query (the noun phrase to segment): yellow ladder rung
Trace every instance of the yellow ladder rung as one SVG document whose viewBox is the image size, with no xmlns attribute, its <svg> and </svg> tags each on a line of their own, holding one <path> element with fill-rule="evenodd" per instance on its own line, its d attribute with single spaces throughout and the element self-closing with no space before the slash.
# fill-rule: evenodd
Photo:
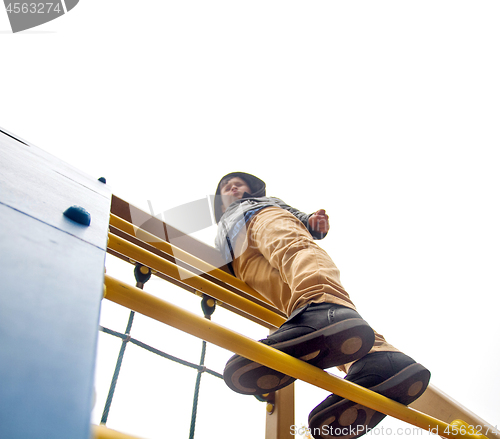
<svg viewBox="0 0 500 439">
<path fill-rule="evenodd" d="M 145 265 L 185 284 L 216 299 L 231 305 L 243 311 L 250 313 L 255 317 L 276 327 L 280 326 L 286 321 L 283 317 L 247 299 L 229 291 L 229 290 L 208 280 L 196 275 L 189 271 L 122 238 L 110 233 L 107 247 Z"/>
</svg>

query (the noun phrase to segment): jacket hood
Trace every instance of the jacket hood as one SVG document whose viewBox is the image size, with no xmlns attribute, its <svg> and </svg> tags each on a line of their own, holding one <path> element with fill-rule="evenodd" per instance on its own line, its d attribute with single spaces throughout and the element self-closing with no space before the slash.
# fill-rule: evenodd
<svg viewBox="0 0 500 439">
<path fill-rule="evenodd" d="M 243 179 L 249 186 L 252 192 L 247 197 L 245 192 L 244 198 L 248 198 L 250 197 L 255 198 L 262 197 L 266 196 L 266 185 L 264 181 L 253 175 L 247 173 L 241 172 L 232 172 L 222 177 L 217 186 L 216 192 L 214 200 L 214 213 L 217 224 L 218 223 L 223 214 L 222 209 L 222 199 L 220 195 L 221 187 L 221 182 L 226 179 L 236 177 Z"/>
</svg>

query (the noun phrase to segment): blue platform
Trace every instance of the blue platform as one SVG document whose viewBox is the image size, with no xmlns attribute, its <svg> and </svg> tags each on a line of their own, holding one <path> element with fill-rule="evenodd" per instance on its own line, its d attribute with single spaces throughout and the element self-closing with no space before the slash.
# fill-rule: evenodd
<svg viewBox="0 0 500 439">
<path fill-rule="evenodd" d="M 84 174 L 38 148 L 0 131 L 0 414 L 0 439 L 89 439 L 99 314 L 102 292 L 111 194 L 106 185 Z M 71 205 L 81 206 L 91 214 L 91 224 L 87 226 L 74 222 L 62 214 Z"/>
</svg>

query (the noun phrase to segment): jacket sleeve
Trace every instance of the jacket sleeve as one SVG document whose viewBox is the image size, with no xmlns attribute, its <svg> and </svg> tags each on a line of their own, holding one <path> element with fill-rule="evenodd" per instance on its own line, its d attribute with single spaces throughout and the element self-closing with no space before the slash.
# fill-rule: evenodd
<svg viewBox="0 0 500 439">
<path fill-rule="evenodd" d="M 298 210 L 298 209 L 292 207 L 287 204 L 278 198 L 274 198 L 278 203 L 279 207 L 283 208 L 291 213 L 301 221 L 310 233 L 314 239 L 318 239 L 316 240 L 322 239 L 326 236 L 328 232 L 326 233 L 317 232 L 312 230 L 308 222 L 309 219 L 312 214 L 307 214 Z"/>
</svg>

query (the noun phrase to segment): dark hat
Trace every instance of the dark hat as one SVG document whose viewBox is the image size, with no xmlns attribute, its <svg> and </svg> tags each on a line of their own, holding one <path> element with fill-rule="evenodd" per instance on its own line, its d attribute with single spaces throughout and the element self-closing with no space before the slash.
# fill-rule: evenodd
<svg viewBox="0 0 500 439">
<path fill-rule="evenodd" d="M 236 177 L 240 178 L 246 182 L 252 191 L 249 195 L 256 198 L 259 197 L 264 197 L 266 194 L 266 185 L 264 181 L 253 175 L 247 173 L 241 172 L 232 172 L 222 177 L 217 186 L 216 193 L 214 200 L 214 213 L 217 224 L 218 223 L 223 214 L 222 209 L 222 200 L 220 195 L 221 187 L 221 183 L 225 180 Z"/>
</svg>

